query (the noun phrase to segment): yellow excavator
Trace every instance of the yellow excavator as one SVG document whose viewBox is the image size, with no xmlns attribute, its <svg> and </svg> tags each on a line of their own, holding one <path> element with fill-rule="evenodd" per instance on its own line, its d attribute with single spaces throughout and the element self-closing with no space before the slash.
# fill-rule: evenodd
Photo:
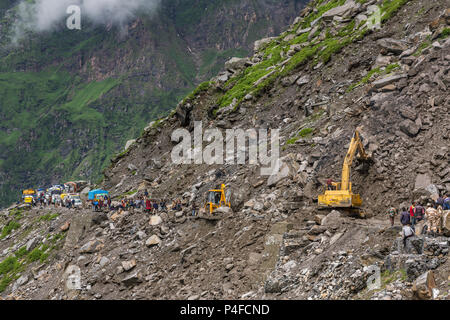
<svg viewBox="0 0 450 320">
<path fill-rule="evenodd" d="M 205 210 L 209 212 L 210 215 L 213 215 L 214 211 L 218 208 L 224 206 L 231 207 L 230 200 L 230 190 L 226 195 L 226 188 L 224 184 L 221 184 L 221 185 L 220 189 L 213 189 L 208 191 L 207 197 L 207 201 L 205 205 Z"/>
<path fill-rule="evenodd" d="M 352 193 L 352 184 L 350 181 L 350 172 L 352 163 L 355 156 L 359 151 L 359 159 L 366 161 L 371 159 L 370 158 L 364 149 L 358 130 L 356 130 L 351 140 L 348 151 L 344 160 L 341 182 L 332 182 L 332 190 L 326 190 L 324 194 L 318 196 L 318 204 L 319 208 L 354 208 L 359 209 L 362 205 L 362 200 L 359 194 Z"/>
</svg>

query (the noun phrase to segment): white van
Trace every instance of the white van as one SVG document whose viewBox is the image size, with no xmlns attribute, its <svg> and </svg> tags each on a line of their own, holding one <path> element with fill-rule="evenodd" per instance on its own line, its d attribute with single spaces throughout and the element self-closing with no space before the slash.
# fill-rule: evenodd
<svg viewBox="0 0 450 320">
<path fill-rule="evenodd" d="M 83 204 L 79 194 L 69 194 L 68 196 L 68 200 L 70 201 L 75 200 L 74 205 L 75 208 L 77 208 L 81 209 L 83 206 Z"/>
</svg>

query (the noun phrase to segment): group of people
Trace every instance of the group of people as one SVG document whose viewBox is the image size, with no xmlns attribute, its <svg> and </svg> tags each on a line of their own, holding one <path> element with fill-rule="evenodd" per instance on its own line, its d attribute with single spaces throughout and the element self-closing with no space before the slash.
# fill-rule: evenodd
<svg viewBox="0 0 450 320">
<path fill-rule="evenodd" d="M 38 207 L 42 208 L 47 207 L 53 207 L 57 208 L 59 207 L 63 207 L 71 209 L 71 208 L 75 208 L 75 199 L 71 199 L 71 201 L 67 196 L 63 199 L 59 198 L 61 197 L 56 197 L 56 198 L 52 200 L 52 198 L 48 195 L 42 195 L 32 199 L 31 205 L 34 207 Z"/>
<path fill-rule="evenodd" d="M 96 198 L 91 202 L 94 211 L 102 211 L 104 207 L 105 208 L 109 208 L 107 209 L 111 210 L 111 198 L 105 195 L 106 196 L 101 196 L 97 198 Z"/>
<path fill-rule="evenodd" d="M 406 243 L 406 239 L 416 234 L 416 225 L 423 220 L 425 225 L 421 232 L 430 232 L 434 235 L 442 233 L 441 226 L 441 220 L 445 210 L 450 210 L 450 195 L 448 194 L 444 197 L 439 196 L 435 201 L 431 201 L 427 203 L 426 208 L 423 207 L 421 201 L 413 202 L 409 208 L 403 207 L 400 214 L 400 222 L 403 227 L 403 237 L 404 243 Z M 388 209 L 387 213 L 390 219 L 391 226 L 394 226 L 397 209 L 393 207 Z"/>
<path fill-rule="evenodd" d="M 129 210 L 133 211 L 136 209 L 140 210 L 141 209 L 146 213 L 151 214 L 155 214 L 158 212 L 166 212 L 168 211 L 166 199 L 162 199 L 158 200 L 150 198 L 148 194 L 133 199 L 133 198 L 128 199 L 124 198 L 117 203 L 113 203 L 110 197 L 106 196 L 99 197 L 98 199 L 94 199 L 91 203 L 94 211 L 103 211 L 103 209 L 107 209 L 111 211 L 120 210 Z M 181 211 L 182 207 L 181 200 L 177 199 L 172 202 L 170 208 L 174 211 Z"/>
</svg>

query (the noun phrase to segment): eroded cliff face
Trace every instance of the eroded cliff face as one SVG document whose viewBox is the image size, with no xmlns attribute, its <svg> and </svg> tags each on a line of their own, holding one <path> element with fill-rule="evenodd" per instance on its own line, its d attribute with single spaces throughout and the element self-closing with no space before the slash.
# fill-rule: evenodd
<svg viewBox="0 0 450 320">
<path fill-rule="evenodd" d="M 24 38 L 18 47 L 12 47 L 8 41 L 15 20 L 14 1 L 2 5 L 0 65 L 1 96 L 0 121 L 0 173 L 5 177 L 0 188 L 0 204 L 6 205 L 17 199 L 17 192 L 23 187 L 44 185 L 64 179 L 79 177 L 96 181 L 112 155 L 121 151 L 126 141 L 139 135 L 148 122 L 164 115 L 187 93 L 196 85 L 217 73 L 226 59 L 234 55 L 243 56 L 249 54 L 254 39 L 276 34 L 292 21 L 303 5 L 304 1 L 178 1 L 163 1 L 157 11 L 149 16 L 141 14 L 122 28 L 111 25 L 94 25 L 86 21 L 80 31 L 60 29 Z"/>
</svg>

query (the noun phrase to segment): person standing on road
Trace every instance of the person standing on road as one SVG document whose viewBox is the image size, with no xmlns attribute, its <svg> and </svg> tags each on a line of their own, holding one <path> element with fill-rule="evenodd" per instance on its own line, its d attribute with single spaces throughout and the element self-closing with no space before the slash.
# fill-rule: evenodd
<svg viewBox="0 0 450 320">
<path fill-rule="evenodd" d="M 434 235 L 436 235 L 436 231 L 440 231 L 440 215 L 438 214 L 438 210 L 435 209 L 431 204 L 432 203 L 428 203 L 427 206 L 426 215 L 428 223 L 429 229 L 432 233 Z"/>
<path fill-rule="evenodd" d="M 145 203 L 145 209 L 148 214 L 150 214 L 152 209 L 152 205 L 150 199 L 146 198 Z"/>
<path fill-rule="evenodd" d="M 423 220 L 424 219 L 425 211 L 423 207 L 422 207 L 420 203 L 417 203 L 416 207 L 414 209 L 414 216 L 416 220 L 415 222 L 418 222 Z"/>
<path fill-rule="evenodd" d="M 406 208 L 407 207 L 403 207 L 400 216 L 400 221 L 403 226 L 408 225 L 410 222 L 410 215 Z"/>
<path fill-rule="evenodd" d="M 390 207 L 387 212 L 388 215 L 390 219 L 391 225 L 392 228 L 394 225 L 395 217 L 397 214 L 397 209 L 393 207 Z"/>
<path fill-rule="evenodd" d="M 411 228 L 412 227 L 414 229 L 415 222 L 416 222 L 414 209 L 416 205 L 416 202 L 413 202 L 409 209 L 410 217 Z"/>
<path fill-rule="evenodd" d="M 409 223 L 406 225 L 404 225 L 402 230 L 403 236 L 403 242 L 405 248 L 406 246 L 406 242 L 407 238 L 409 238 L 415 235 L 415 232 Z"/>
<path fill-rule="evenodd" d="M 450 194 L 447 194 L 444 200 L 443 209 L 444 210 L 450 210 Z"/>
</svg>

